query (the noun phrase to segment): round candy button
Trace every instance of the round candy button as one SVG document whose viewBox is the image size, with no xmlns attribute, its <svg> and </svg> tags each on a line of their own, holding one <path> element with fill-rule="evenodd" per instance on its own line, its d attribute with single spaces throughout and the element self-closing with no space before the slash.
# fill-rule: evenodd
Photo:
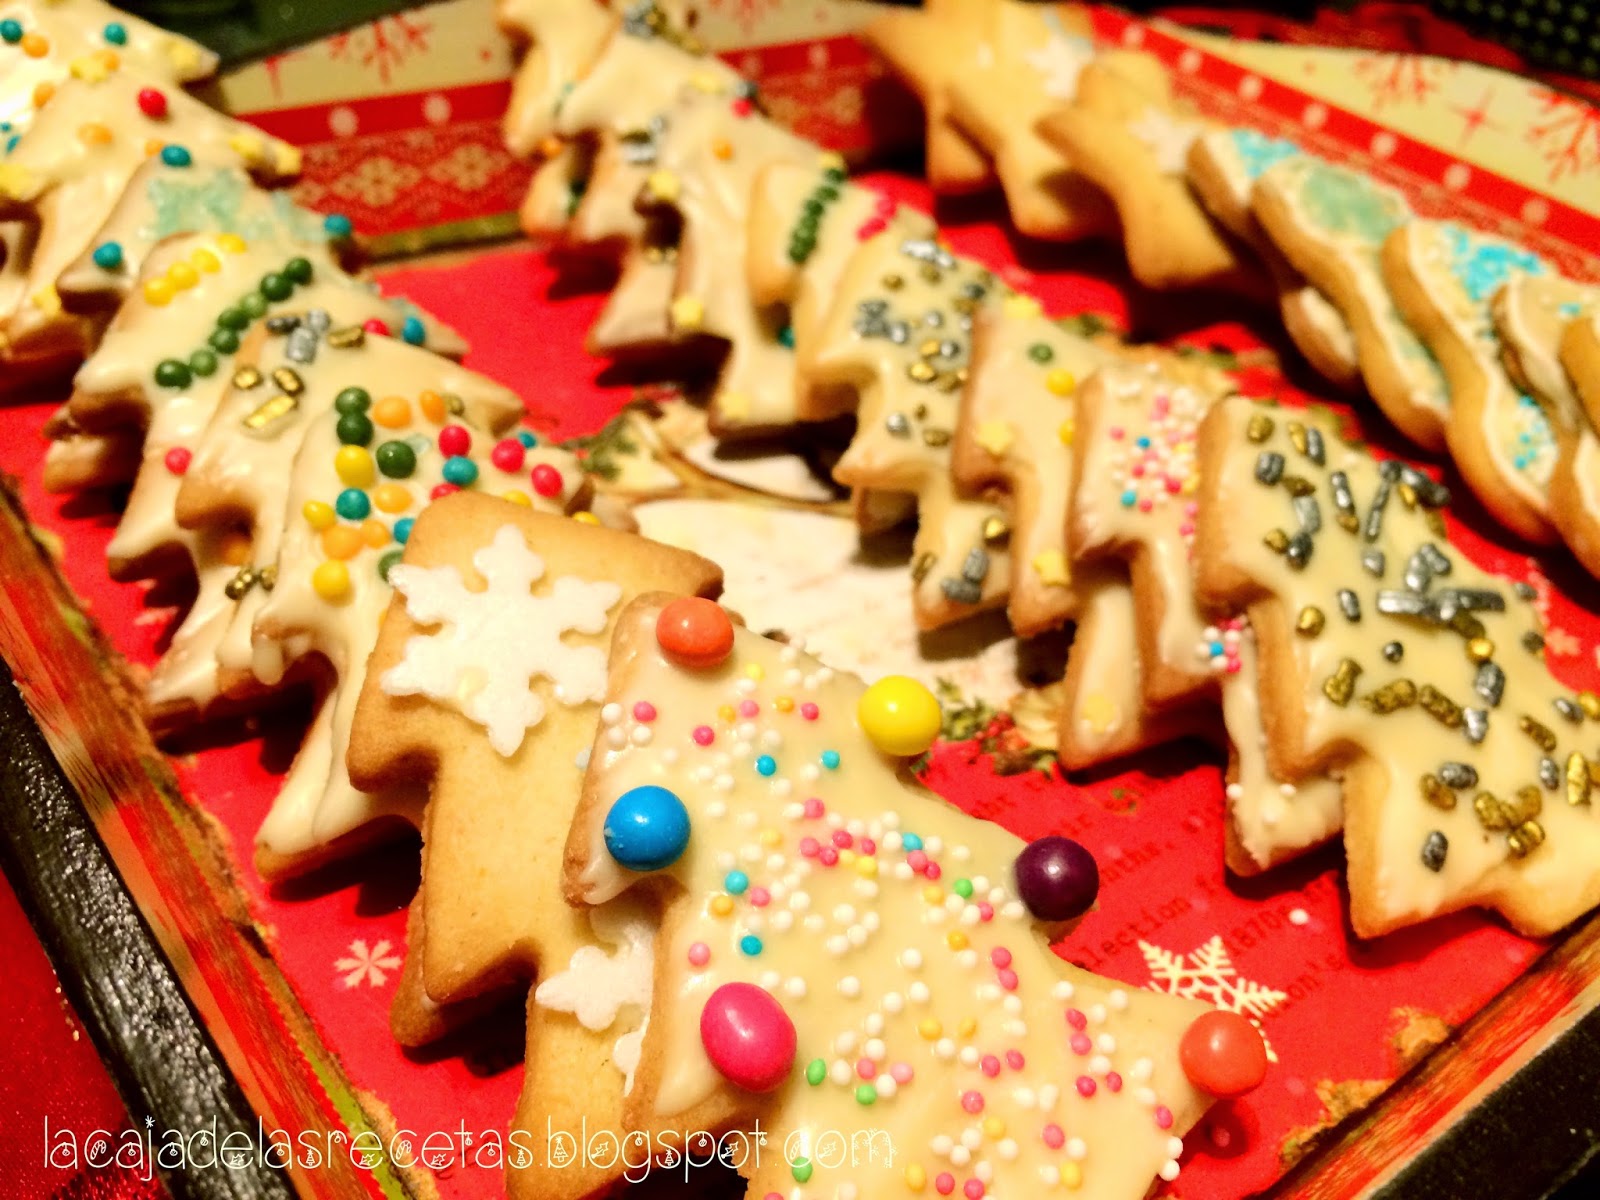
<svg viewBox="0 0 1600 1200">
<path fill-rule="evenodd" d="M 701 1013 L 700 1030 L 704 1048 L 714 1067 L 732 1083 L 741 1088 L 758 1093 L 771 1092 L 784 1082 L 793 1067 L 797 1043 L 796 1028 L 780 1004 L 763 989 L 750 983 L 735 982 L 719 986 L 708 998 Z"/>
<path fill-rule="evenodd" d="M 1207 1013 L 1196 1019 L 1184 1033 L 1179 1046 L 1180 1062 L 1186 1076 L 1199 1089 L 1213 1096 L 1226 1098 L 1242 1095 L 1256 1088 L 1264 1079 L 1268 1064 L 1266 1046 L 1260 1034 L 1248 1019 L 1236 1013 L 1218 1010 Z"/>
<path fill-rule="evenodd" d="M 723 662 L 732 650 L 734 635 L 733 625 L 725 610 L 715 602 L 702 598 L 690 597 L 671 601 L 659 614 L 656 629 L 658 642 L 668 657 L 681 666 L 704 669 L 716 666 Z"/>
<path fill-rule="evenodd" d="M 857 713 L 858 721 L 870 741 L 880 750 L 887 754 L 909 757 L 921 754 L 930 747 L 940 731 L 942 716 L 938 701 L 924 685 L 906 676 L 892 675 L 879 680 L 868 688 L 859 701 Z"/>
<path fill-rule="evenodd" d="M 691 830 L 687 809 L 676 794 L 662 786 L 646 785 L 628 790 L 614 803 L 607 815 L 603 830 L 607 850 L 619 864 L 631 870 L 645 872 L 663 869 L 678 860 L 687 845 Z"/>
<path fill-rule="evenodd" d="M 1091 908 L 1098 894 L 1099 879 L 1097 863 L 1087 849 L 1071 839 L 1052 835 L 1033 841 L 1018 856 L 1015 863 L 1015 875 L 1019 896 L 1035 918 L 1044 921 L 1065 921 L 1081 916 Z"/>
</svg>

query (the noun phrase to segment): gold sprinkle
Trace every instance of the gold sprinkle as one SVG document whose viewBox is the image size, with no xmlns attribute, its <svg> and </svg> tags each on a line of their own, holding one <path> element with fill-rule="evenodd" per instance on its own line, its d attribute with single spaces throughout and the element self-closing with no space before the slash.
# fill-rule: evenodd
<svg viewBox="0 0 1600 1200">
<path fill-rule="evenodd" d="M 964 382 L 964 372 L 955 372 L 948 371 L 940 373 L 935 384 L 940 392 L 949 394 L 960 390 Z"/>
<path fill-rule="evenodd" d="M 1591 766 L 1585 759 L 1581 752 L 1574 751 L 1567 760 L 1565 771 L 1566 793 L 1568 803 L 1573 806 L 1586 805 L 1590 803 L 1592 785 Z"/>
<path fill-rule="evenodd" d="M 1498 799 L 1491 792 L 1483 791 L 1475 795 L 1472 802 L 1474 812 L 1480 824 L 1486 831 L 1495 832 L 1511 828 L 1510 815 Z"/>
<path fill-rule="evenodd" d="M 1009 538 L 1011 530 L 1009 523 L 1002 516 L 994 515 L 985 520 L 982 529 L 982 534 L 986 543 L 994 544 Z"/>
<path fill-rule="evenodd" d="M 1418 697 L 1418 690 L 1412 681 L 1403 678 L 1392 681 L 1365 697 L 1362 701 L 1368 709 L 1380 715 L 1386 715 L 1402 708 L 1406 708 L 1416 704 Z"/>
<path fill-rule="evenodd" d="M 1313 494 L 1315 490 L 1315 485 L 1303 477 L 1292 475 L 1284 475 L 1281 480 L 1281 484 L 1293 497 L 1297 498 Z"/>
<path fill-rule="evenodd" d="M 1478 636 L 1467 641 L 1466 650 L 1469 660 L 1475 663 L 1482 663 L 1492 659 L 1495 652 L 1495 645 L 1489 638 Z"/>
<path fill-rule="evenodd" d="M 1325 615 L 1318 607 L 1308 605 L 1303 608 L 1298 615 L 1296 623 L 1296 631 L 1304 636 L 1315 637 L 1321 633 L 1325 626 Z"/>
<path fill-rule="evenodd" d="M 263 379 L 261 372 L 255 366 L 245 365 L 237 368 L 232 377 L 232 387 L 242 390 L 250 390 L 260 385 Z"/>
<path fill-rule="evenodd" d="M 946 446 L 950 443 L 952 436 L 950 430 L 934 428 L 925 428 L 922 433 L 923 442 L 930 447 L 937 448 Z"/>
<path fill-rule="evenodd" d="M 1354 513 L 1342 512 L 1337 514 L 1336 520 L 1341 528 L 1350 533 L 1356 533 L 1359 529 L 1359 520 Z"/>
<path fill-rule="evenodd" d="M 1550 753 L 1556 748 L 1557 740 L 1553 732 L 1546 726 L 1529 716 L 1525 715 L 1519 717 L 1518 727 L 1545 752 Z"/>
<path fill-rule="evenodd" d="M 881 286 L 890 291 L 896 291 L 903 287 L 904 283 L 903 277 L 895 273 L 890 273 L 883 276 L 880 281 Z"/>
<path fill-rule="evenodd" d="M 454 393 L 443 393 L 442 398 L 445 403 L 447 411 L 453 415 L 459 416 L 465 414 L 465 403 L 459 395 Z"/>
<path fill-rule="evenodd" d="M 1256 413 L 1250 417 L 1246 427 L 1246 433 L 1249 440 L 1254 443 L 1264 442 L 1273 432 L 1274 424 L 1271 418 L 1262 413 Z"/>
<path fill-rule="evenodd" d="M 1450 628 L 1459 635 L 1470 641 L 1483 638 L 1486 630 L 1481 620 L 1469 612 L 1465 611 L 1459 611 L 1451 619 L 1449 623 Z"/>
<path fill-rule="evenodd" d="M 366 333 L 363 327 L 356 325 L 330 331 L 327 335 L 326 340 L 330 346 L 340 349 L 358 348 L 364 345 Z"/>
<path fill-rule="evenodd" d="M 958 296 L 950 302 L 951 309 L 959 315 L 969 316 L 976 312 L 977 306 L 977 301 L 971 297 L 963 296 Z"/>
<path fill-rule="evenodd" d="M 922 263 L 919 269 L 919 273 L 926 282 L 937 285 L 942 279 L 942 274 L 937 266 L 932 263 Z"/>
<path fill-rule="evenodd" d="M 298 408 L 298 402 L 295 397 L 280 393 L 268 399 L 243 418 L 242 423 L 247 431 L 259 434 L 270 434 L 272 426 L 282 421 Z"/>
<path fill-rule="evenodd" d="M 1263 541 L 1272 550 L 1280 554 L 1286 551 L 1289 540 L 1288 536 L 1282 529 L 1273 529 L 1264 536 Z"/>
<path fill-rule="evenodd" d="M 1591 720 L 1600 721 L 1600 696 L 1592 691 L 1585 690 L 1576 694 L 1576 701 L 1583 713 Z"/>
<path fill-rule="evenodd" d="M 1521 824 L 1540 815 L 1542 808 L 1542 797 L 1539 787 L 1528 785 L 1517 790 L 1516 803 L 1512 811 L 1512 820 L 1514 824 Z"/>
<path fill-rule="evenodd" d="M 304 384 L 297 372 L 286 366 L 280 366 L 272 371 L 272 379 L 281 391 L 291 396 L 299 396 L 304 390 Z"/>
<path fill-rule="evenodd" d="M 1424 520 L 1430 532 L 1434 537 L 1442 539 L 1448 536 L 1447 527 L 1438 509 L 1428 508 L 1424 510 Z"/>
<path fill-rule="evenodd" d="M 270 593 L 275 587 L 277 576 L 277 564 L 270 564 L 260 568 L 257 573 L 257 582 L 265 591 Z"/>
<path fill-rule="evenodd" d="M 1447 728 L 1459 728 L 1463 722 L 1462 712 L 1459 706 L 1432 686 L 1425 683 L 1418 692 L 1417 698 L 1423 709 Z"/>
<path fill-rule="evenodd" d="M 914 583 L 920 584 L 927 576 L 936 564 L 937 558 L 931 551 L 920 555 L 915 559 L 912 568 L 912 578 Z"/>
<path fill-rule="evenodd" d="M 1324 681 L 1322 690 L 1329 700 L 1342 708 L 1347 705 L 1353 693 L 1356 680 L 1362 670 L 1359 664 L 1349 658 L 1343 658 L 1335 672 Z"/>
<path fill-rule="evenodd" d="M 918 352 L 922 357 L 927 358 L 939 356 L 941 347 L 940 339 L 930 338 L 923 341 L 918 348 Z"/>
<path fill-rule="evenodd" d="M 1407 510 L 1414 510 L 1418 502 L 1418 495 L 1414 487 L 1410 483 L 1402 482 L 1397 485 L 1396 490 Z"/>
<path fill-rule="evenodd" d="M 225 585 L 225 594 L 228 599 L 238 601 L 244 596 L 257 581 L 256 572 L 250 566 L 243 566 Z"/>
<path fill-rule="evenodd" d="M 1456 793 L 1433 774 L 1425 774 L 1421 778 L 1420 787 L 1422 798 L 1432 806 L 1445 811 L 1450 811 L 1457 805 Z"/>
<path fill-rule="evenodd" d="M 925 361 L 919 359 L 908 366 L 907 371 L 908 376 L 915 382 L 924 383 L 932 381 L 936 375 L 935 369 Z"/>
<path fill-rule="evenodd" d="M 1305 426 L 1297 421 L 1291 421 L 1285 424 L 1291 443 L 1298 452 L 1303 455 L 1308 453 L 1309 442 Z"/>
<path fill-rule="evenodd" d="M 1545 833 L 1542 826 L 1536 820 L 1529 820 L 1522 823 L 1508 835 L 1507 842 L 1508 848 L 1514 857 L 1519 858 L 1525 857 L 1545 841 Z"/>
</svg>

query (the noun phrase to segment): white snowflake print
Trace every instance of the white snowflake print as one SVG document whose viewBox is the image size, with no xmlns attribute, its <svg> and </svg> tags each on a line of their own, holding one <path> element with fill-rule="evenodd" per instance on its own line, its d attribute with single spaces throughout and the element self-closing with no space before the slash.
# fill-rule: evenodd
<svg viewBox="0 0 1600 1200">
<path fill-rule="evenodd" d="M 1141 940 L 1139 946 L 1151 975 L 1150 990 L 1202 1001 L 1218 1008 L 1245 1016 L 1260 1030 L 1260 1019 L 1275 1010 L 1288 996 L 1284 993 L 1238 976 L 1221 936 L 1214 936 L 1191 954 L 1176 954 Z M 1270 1043 L 1263 1033 L 1269 1061 L 1279 1061 Z"/>
<path fill-rule="evenodd" d="M 465 715 L 487 729 L 491 746 L 507 758 L 517 751 L 528 729 L 542 721 L 546 705 L 530 684 L 536 676 L 550 680 L 555 700 L 570 706 L 600 699 L 606 682 L 606 654 L 599 646 L 572 646 L 562 639 L 568 631 L 596 634 L 605 630 L 608 610 L 619 601 L 622 589 L 616 583 L 556 577 L 543 596 L 530 590 L 545 574 L 544 563 L 514 526 L 506 525 L 472 559 L 488 584 L 484 592 L 469 591 L 455 566 L 428 568 L 402 564 L 391 570 L 390 581 L 405 598 L 409 615 L 420 624 L 443 626 L 439 632 L 414 636 L 406 644 L 401 662 L 384 674 L 381 687 L 391 695 L 421 695 L 458 706 Z"/>
<path fill-rule="evenodd" d="M 1046 95 L 1063 100 L 1072 100 L 1076 97 L 1078 78 L 1082 71 L 1095 57 L 1094 45 L 1088 39 L 1052 34 L 1042 46 L 1025 54 L 1025 61 L 1043 76 Z"/>
<path fill-rule="evenodd" d="M 1138 120 L 1130 123 L 1126 128 L 1150 149 L 1161 172 L 1167 175 L 1183 175 L 1187 169 L 1187 158 L 1190 147 L 1203 131 L 1203 126 L 1198 123 L 1177 118 L 1167 111 L 1150 105 Z"/>
<path fill-rule="evenodd" d="M 334 965 L 346 988 L 356 988 L 364 983 L 372 987 L 381 987 L 386 983 L 388 972 L 398 970 L 401 965 L 401 958 L 393 952 L 393 947 L 389 939 L 380 940 L 369 948 L 365 939 L 354 939 L 349 947 L 347 956 L 337 959 Z"/>
</svg>

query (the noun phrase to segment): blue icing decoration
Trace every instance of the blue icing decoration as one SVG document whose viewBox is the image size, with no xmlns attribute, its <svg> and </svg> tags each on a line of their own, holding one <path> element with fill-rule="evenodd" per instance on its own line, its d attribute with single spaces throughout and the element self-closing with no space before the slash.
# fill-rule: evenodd
<svg viewBox="0 0 1600 1200">
<path fill-rule="evenodd" d="M 1267 137 L 1254 129 L 1235 128 L 1229 131 L 1248 178 L 1255 181 L 1273 165 L 1302 153 L 1300 147 L 1286 140 Z"/>
<path fill-rule="evenodd" d="M 1542 408 L 1528 394 L 1519 394 L 1516 403 L 1515 421 L 1517 426 L 1516 445 L 1510 448 L 1514 467 L 1522 473 L 1537 472 L 1533 479 L 1538 483 L 1547 482 L 1557 449 L 1552 428 Z"/>
<path fill-rule="evenodd" d="M 1581 314 L 1582 306 L 1576 302 L 1567 302 L 1562 304 L 1558 308 L 1558 312 L 1563 318 L 1570 319 L 1575 319 Z"/>
<path fill-rule="evenodd" d="M 1448 247 L 1451 272 L 1471 300 L 1476 303 L 1487 303 L 1498 289 L 1514 274 L 1538 274 L 1543 272 L 1544 265 L 1537 255 L 1506 243 L 1477 237 L 1458 225 L 1446 223 L 1440 227 Z"/>
<path fill-rule="evenodd" d="M 202 172 L 175 172 L 151 178 L 145 193 L 150 210 L 141 234 L 152 241 L 190 232 L 231 232 L 249 241 L 288 240 L 315 244 L 326 240 L 321 217 L 296 205 L 285 191 L 262 193 L 238 170 L 217 168 Z M 264 197 L 268 208 L 260 207 Z"/>
</svg>

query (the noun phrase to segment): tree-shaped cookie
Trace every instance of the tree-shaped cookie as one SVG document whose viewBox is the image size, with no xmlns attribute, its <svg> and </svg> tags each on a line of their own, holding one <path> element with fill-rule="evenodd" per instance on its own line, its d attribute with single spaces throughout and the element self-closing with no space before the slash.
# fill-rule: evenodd
<svg viewBox="0 0 1600 1200">
<path fill-rule="evenodd" d="M 495 21 L 504 30 L 527 45 L 513 80 L 512 91 L 500 129 L 507 148 L 519 158 L 532 158 L 549 150 L 546 142 L 555 133 L 555 118 L 563 92 L 588 70 L 618 23 L 617 17 L 597 2 L 573 3 L 569 0 L 496 0 Z"/>
<path fill-rule="evenodd" d="M 1228 860 L 1233 869 L 1249 874 L 1321 844 L 1338 833 L 1342 820 L 1339 786 L 1325 778 L 1304 781 L 1276 773 L 1267 761 L 1257 687 L 1257 652 L 1252 629 L 1242 617 L 1215 622 L 1196 603 L 1191 557 L 1198 512 L 1195 443 L 1199 423 L 1213 402 L 1211 391 L 1182 382 L 1168 365 L 1108 366 L 1080 389 L 1073 455 L 1077 471 L 1068 539 L 1080 563 L 1110 556 L 1128 562 L 1146 707 L 1166 711 L 1183 704 L 1221 702 L 1222 726 L 1230 751 Z M 1320 428 L 1296 422 L 1297 435 L 1315 450 L 1326 441 Z"/>
<path fill-rule="evenodd" d="M 138 279 L 144 258 L 162 240 L 187 233 L 208 232 L 232 233 L 252 243 L 272 243 L 285 246 L 328 247 L 338 253 L 350 236 L 350 222 L 340 214 L 324 216 L 296 206 L 287 191 L 266 191 L 256 186 L 245 172 L 234 166 L 172 166 L 157 156 L 148 159 L 129 179 L 127 187 L 85 251 L 63 269 L 56 283 L 65 306 L 80 312 L 118 307 Z"/>
<path fill-rule="evenodd" d="M 1427 450 L 1443 450 L 1451 397 L 1437 363 L 1397 311 L 1385 281 L 1380 257 L 1383 243 L 1392 232 L 1415 217 L 1401 193 L 1356 169 L 1337 166 L 1305 154 L 1278 161 L 1259 175 L 1252 190 L 1251 209 L 1264 231 L 1294 269 L 1334 305 L 1354 336 L 1362 378 L 1375 403 L 1406 437 Z"/>
<path fill-rule="evenodd" d="M 984 150 L 957 125 L 952 116 L 948 90 L 956 78 L 979 65 L 981 48 L 987 45 L 997 6 L 996 0 L 930 0 L 918 8 L 886 12 L 863 28 L 860 35 L 884 58 L 890 69 L 918 95 L 925 110 L 925 171 L 936 194 L 966 194 L 984 190 L 996 184 L 995 168 Z"/>
<path fill-rule="evenodd" d="M 989 270 L 954 256 L 936 242 L 886 231 L 862 243 L 838 280 L 833 303 L 807 354 L 805 385 L 809 390 L 838 389 L 857 398 L 857 434 L 833 471 L 836 479 L 863 494 L 905 493 L 915 496 L 919 517 L 913 564 L 913 613 L 919 628 L 931 629 L 1005 602 L 1009 570 L 1005 546 L 1009 527 L 998 505 L 959 496 L 950 472 L 950 445 L 955 429 L 960 390 L 966 383 L 973 325 L 978 309 L 998 286 Z"/>
<path fill-rule="evenodd" d="M 1371 936 L 1472 905 L 1494 908 L 1525 934 L 1551 934 L 1600 902 L 1600 822 L 1595 816 L 1597 705 L 1591 696 L 1573 696 L 1547 673 L 1530 589 L 1487 574 L 1453 544 L 1441 515 L 1446 490 L 1415 469 L 1325 439 L 1313 440 L 1283 412 L 1232 399 L 1211 410 L 1201 430 L 1197 587 L 1204 602 L 1248 613 L 1259 646 L 1261 702 L 1273 770 L 1290 779 L 1323 769 L 1343 777 L 1351 919 L 1357 934 Z"/>
<path fill-rule="evenodd" d="M 1074 394 L 1081 382 L 1113 358 L 1108 350 L 1037 312 L 1037 306 L 1019 297 L 1001 310 L 987 309 L 977 318 L 968 380 L 961 393 L 959 417 L 952 452 L 952 471 L 959 487 L 969 495 L 995 490 L 1006 498 L 1010 527 L 1011 576 L 1008 615 L 1018 637 L 1033 636 L 1064 624 L 1080 611 L 1064 536 L 1073 481 L 1072 446 L 1075 433 Z"/>
<path fill-rule="evenodd" d="M 852 388 L 837 388 L 815 393 L 807 386 L 810 361 L 822 341 L 818 335 L 847 265 L 862 241 L 886 232 L 905 238 L 931 238 L 937 229 L 931 218 L 870 189 L 848 182 L 845 164 L 835 155 L 822 153 L 813 168 L 784 162 L 770 164 L 757 173 L 752 189 L 747 236 L 746 264 L 752 299 L 758 306 L 784 310 L 794 346 L 796 383 L 795 412 L 801 421 L 817 421 L 855 410 L 856 397 Z"/>
<path fill-rule="evenodd" d="M 1249 291 L 1257 290 L 1256 268 L 1196 201 L 1186 182 L 1188 148 L 1209 126 L 1176 99 L 1165 69 L 1154 57 L 1120 50 L 1102 55 L 1080 71 L 1074 101 L 1046 115 L 1037 126 L 1043 138 L 1061 147 L 1076 170 L 1104 190 L 1116 207 L 1130 269 L 1140 282 L 1151 288 L 1210 286 Z"/>
<path fill-rule="evenodd" d="M 1560 349 L 1560 360 L 1574 393 L 1588 414 L 1591 424 L 1600 429 L 1600 302 L 1591 301 L 1570 319 L 1563 330 Z"/>
<path fill-rule="evenodd" d="M 1260 257 L 1278 291 L 1278 309 L 1286 332 L 1307 360 L 1324 378 L 1343 387 L 1358 387 L 1360 379 L 1354 336 L 1336 307 L 1292 267 L 1262 229 L 1250 207 L 1254 181 L 1275 163 L 1304 154 L 1301 148 L 1291 141 L 1267 136 L 1254 129 L 1237 127 L 1209 132 L 1196 139 L 1190 149 L 1187 164 L 1189 181 L 1212 217 Z"/>
<path fill-rule="evenodd" d="M 1555 540 L 1548 491 L 1558 452 L 1552 423 L 1538 403 L 1512 383 L 1502 364 L 1502 352 L 1490 313 L 1494 294 L 1509 277 L 1545 274 L 1549 268 L 1538 256 L 1515 245 L 1447 222 L 1414 220 L 1394 230 L 1383 245 L 1381 259 L 1386 282 L 1400 312 L 1442 371 L 1449 393 L 1450 419 L 1445 429 L 1446 444 L 1467 485 L 1495 518 L 1519 536 L 1542 544 Z"/>
<path fill-rule="evenodd" d="M 299 170 L 298 150 L 213 110 L 172 86 L 156 86 L 130 71 L 112 70 L 71 78 L 59 85 L 0 167 L 0 218 L 27 221 L 36 230 L 26 263 L 26 282 L 16 303 L 0 317 L 5 356 L 14 360 L 57 360 L 81 355 L 86 349 L 82 324 L 64 312 L 56 286 L 62 272 L 83 254 L 147 157 L 153 153 L 179 169 L 198 164 L 242 166 L 263 182 L 289 177 Z"/>
<path fill-rule="evenodd" d="M 714 604 L 656 597 L 640 599 L 620 617 L 603 713 L 567 855 L 569 895 L 591 905 L 646 887 L 665 899 L 653 1001 L 627 1117 L 641 1131 L 680 1129 L 685 1109 L 721 1111 L 719 1128 L 748 1129 L 759 1118 L 768 1141 L 738 1164 L 753 1196 L 1012 1195 L 1054 1185 L 1102 1198 L 1143 1196 L 1157 1176 L 1176 1177 L 1182 1136 L 1209 1102 L 1182 1069 L 1216 1092 L 1249 1088 L 1265 1068 L 1264 1046 L 1247 1024 L 1189 1001 L 1127 989 L 1066 964 L 1048 941 L 1092 902 L 1098 876 L 1084 848 L 1055 836 L 1031 844 L 949 806 L 915 784 L 904 763 L 931 743 L 939 726 L 938 702 L 916 682 L 891 676 L 868 689 L 799 650 L 735 628 Z M 860 1129 L 859 1156 L 838 1153 Z"/>
<path fill-rule="evenodd" d="M 516 512 L 473 495 L 428 510 L 408 541 L 401 589 L 384 618 L 349 741 L 351 778 L 374 790 L 417 779 L 430 779 L 424 870 L 410 925 L 411 950 L 392 1013 L 396 1035 L 408 1045 L 422 1045 L 449 1027 L 446 1007 L 566 965 L 588 922 L 551 899 L 565 833 L 576 803 L 577 762 L 594 738 L 600 707 L 589 691 L 554 671 L 567 658 L 600 663 L 619 604 L 653 586 L 712 595 L 721 587 L 718 569 L 698 557 L 623 534 Z M 415 682 L 421 659 L 446 655 L 442 670 L 467 669 L 445 653 L 451 641 L 471 634 L 461 623 L 429 634 L 442 620 L 427 617 L 425 592 L 410 580 L 432 578 L 474 588 L 491 584 L 477 561 L 500 537 L 524 571 L 530 554 L 543 570 L 518 591 L 498 582 L 482 603 L 499 603 L 508 615 L 479 627 L 483 646 L 522 630 L 542 614 L 580 606 L 556 594 L 566 588 L 594 597 L 563 630 L 551 623 L 540 645 L 548 669 L 507 672 L 504 684 L 520 694 L 499 713 L 490 706 L 486 677 L 469 711 L 447 685 L 424 692 Z M 514 653 L 533 653 L 533 641 Z"/>
<path fill-rule="evenodd" d="M 570 453 L 541 445 L 531 432 L 507 433 L 522 407 L 516 395 L 419 347 L 330 325 L 315 312 L 269 326 L 253 369 L 234 376 L 210 431 L 233 435 L 242 426 L 292 460 L 286 488 L 245 490 L 224 470 L 187 477 L 177 503 L 181 520 L 191 528 L 238 522 L 241 503 L 274 501 L 281 526 L 270 562 L 257 559 L 241 569 L 228 590 L 238 605 L 225 645 L 239 645 L 247 628 L 254 684 L 273 686 L 320 664 L 321 697 L 311 729 L 258 835 L 256 865 L 267 876 L 296 871 L 358 848 L 396 822 L 416 823 L 422 804 L 418 788 L 365 793 L 350 784 L 344 767 L 349 726 L 389 592 L 386 581 L 417 515 L 432 500 L 467 487 L 554 512 L 570 511 L 587 497 L 588 484 Z M 273 514 L 250 512 L 259 542 Z"/>
<path fill-rule="evenodd" d="M 1096 56 L 1087 9 L 1077 4 L 1026 3 L 1003 0 L 995 7 L 989 39 L 975 47 L 978 62 L 954 75 L 944 92 L 954 123 L 992 158 L 1013 223 L 1025 235 L 1052 240 L 1073 240 L 1116 232 L 1116 215 L 1105 193 L 1092 181 L 1075 171 L 1065 152 L 1041 138 L 1034 127 L 1042 117 L 1076 97 L 1078 73 Z"/>
</svg>

